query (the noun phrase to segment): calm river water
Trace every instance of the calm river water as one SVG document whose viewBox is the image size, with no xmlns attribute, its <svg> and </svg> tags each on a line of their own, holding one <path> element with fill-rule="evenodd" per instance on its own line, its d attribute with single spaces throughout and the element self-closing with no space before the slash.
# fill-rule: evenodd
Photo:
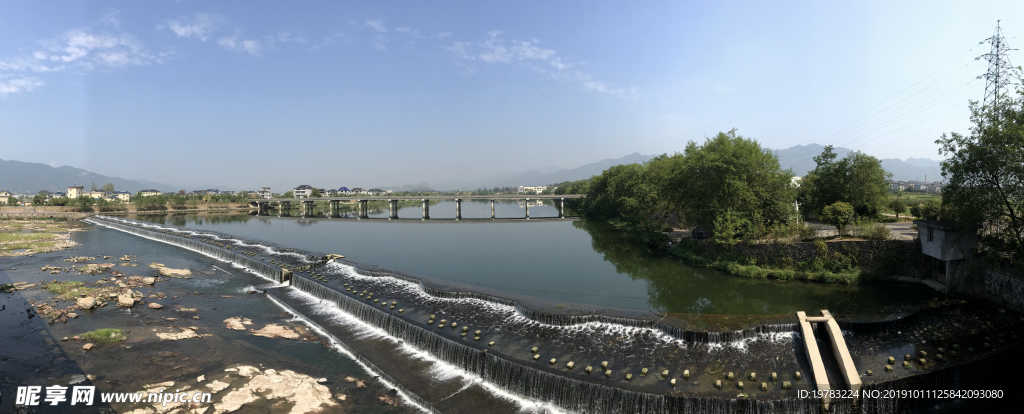
<svg viewBox="0 0 1024 414">
<path fill-rule="evenodd" d="M 145 221 L 213 231 L 317 252 L 342 254 L 354 261 L 546 299 L 631 309 L 706 314 L 734 314 L 765 315 L 788 314 L 800 310 L 829 309 L 838 316 L 881 315 L 924 304 L 936 297 L 933 292 L 917 285 L 881 283 L 850 286 L 792 281 L 755 280 L 730 276 L 714 270 L 689 266 L 669 257 L 648 253 L 632 236 L 600 221 L 507 223 L 474 223 L 437 220 L 455 217 L 455 202 L 443 202 L 430 206 L 431 223 L 422 223 L 420 206 L 400 208 L 398 220 L 357 220 L 353 218 L 301 217 L 254 216 L 238 213 L 215 215 L 158 214 L 133 217 Z M 462 218 L 490 218 L 490 202 L 463 202 Z M 523 218 L 525 213 L 522 203 L 510 202 L 496 204 L 497 218 Z M 551 205 L 530 207 L 530 217 L 557 216 L 557 210 Z M 370 218 L 387 219 L 388 211 L 370 213 Z M 344 208 L 341 214 L 355 217 Z"/>
</svg>

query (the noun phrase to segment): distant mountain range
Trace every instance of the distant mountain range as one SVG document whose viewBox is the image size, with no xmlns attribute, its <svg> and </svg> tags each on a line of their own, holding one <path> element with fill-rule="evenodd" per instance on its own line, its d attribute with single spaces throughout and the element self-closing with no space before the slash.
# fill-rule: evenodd
<svg viewBox="0 0 1024 414">
<path fill-rule="evenodd" d="M 212 188 L 232 190 L 223 186 L 190 186 L 186 188 L 140 179 L 128 179 L 107 176 L 68 166 L 52 167 L 47 164 L 0 160 L 0 190 L 6 190 L 18 194 L 34 194 L 41 190 L 66 192 L 67 187 L 76 183 L 88 189 L 93 182 L 98 186 L 108 183 L 114 184 L 116 190 L 134 192 L 150 188 L 162 191 L 170 191 Z M 633 153 L 620 158 L 606 159 L 571 169 L 559 169 L 555 167 L 546 167 L 524 172 L 512 172 L 490 176 L 471 181 L 444 182 L 435 184 L 421 182 L 411 185 L 374 187 L 395 191 L 474 190 L 482 187 L 531 186 L 544 185 L 590 178 L 615 165 L 647 162 L 655 156 Z M 893 181 L 942 181 L 939 161 L 923 158 L 910 158 L 903 160 L 893 158 L 880 160 L 883 168 L 893 173 Z M 800 145 L 785 149 L 773 150 L 783 168 L 791 168 L 796 176 L 804 176 L 816 166 L 813 157 L 821 153 L 825 147 L 818 144 Z M 846 148 L 833 148 L 840 159 L 853 151 Z"/>
<path fill-rule="evenodd" d="M 642 163 L 654 157 L 652 156 L 635 153 L 623 157 L 614 159 L 606 159 L 571 169 L 557 169 L 557 167 L 548 167 L 541 169 L 524 172 L 512 172 L 482 178 L 478 180 L 469 181 L 444 182 L 433 185 L 423 182 L 414 185 L 398 186 L 381 186 L 382 189 L 396 191 L 449 190 L 459 190 L 464 191 L 475 190 L 485 186 L 489 188 L 497 187 L 530 186 L 537 186 L 584 179 L 600 174 L 605 170 L 613 166 L 623 164 Z"/>
<path fill-rule="evenodd" d="M 176 191 L 180 189 L 167 185 L 144 180 L 131 180 L 118 177 L 111 177 L 95 173 L 82 169 L 67 166 L 55 167 L 46 164 L 4 160 L 0 159 L 0 190 L 6 190 L 16 194 L 35 194 L 42 190 L 66 192 L 68 187 L 76 183 L 89 190 L 93 182 L 99 187 L 107 183 L 112 183 L 117 191 L 126 191 L 134 193 L 146 189 L 156 189 L 162 191 Z"/>
<path fill-rule="evenodd" d="M 891 158 L 880 160 L 882 167 L 893 174 L 892 179 L 896 181 L 923 181 L 933 182 L 942 180 L 939 161 L 923 158 L 909 158 L 905 160 Z M 817 166 L 813 158 L 824 150 L 824 146 L 816 144 L 800 145 L 785 149 L 773 150 L 783 168 L 791 168 L 796 176 L 803 176 Z M 836 146 L 833 150 L 837 155 L 837 160 L 847 156 L 852 150 Z"/>
</svg>

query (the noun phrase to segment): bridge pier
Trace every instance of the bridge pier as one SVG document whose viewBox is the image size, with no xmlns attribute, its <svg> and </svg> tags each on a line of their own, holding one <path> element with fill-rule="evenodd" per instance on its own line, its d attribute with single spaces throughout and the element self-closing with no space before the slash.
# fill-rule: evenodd
<svg viewBox="0 0 1024 414">
<path fill-rule="evenodd" d="M 389 204 L 389 219 L 398 219 L 398 202 L 399 201 L 390 199 L 388 200 Z"/>
<path fill-rule="evenodd" d="M 303 201 L 301 202 L 302 206 L 302 213 L 301 211 L 302 216 L 306 216 L 312 213 L 314 202 L 315 201 Z"/>
<path fill-rule="evenodd" d="M 339 207 L 340 201 L 336 200 L 330 200 L 329 203 L 329 216 L 333 218 L 334 217 L 338 214 Z"/>
<path fill-rule="evenodd" d="M 492 198 L 490 201 L 491 207 L 491 218 L 492 220 L 495 219 L 495 199 Z"/>
<path fill-rule="evenodd" d="M 526 219 L 530 219 L 529 212 L 529 198 L 526 198 L 525 201 L 524 205 L 525 207 L 525 217 Z"/>
<path fill-rule="evenodd" d="M 562 198 L 557 201 L 558 218 L 564 218 L 564 198 Z"/>
<path fill-rule="evenodd" d="M 423 199 L 422 202 L 422 219 L 425 220 L 429 220 L 429 200 L 427 199 Z"/>
<path fill-rule="evenodd" d="M 456 214 L 455 219 L 459 221 L 462 217 L 461 216 L 461 209 L 462 199 L 457 198 L 455 199 L 456 203 Z"/>
<path fill-rule="evenodd" d="M 357 217 L 361 219 L 364 218 L 368 218 L 368 200 L 357 200 L 358 207 L 357 210 Z"/>
</svg>

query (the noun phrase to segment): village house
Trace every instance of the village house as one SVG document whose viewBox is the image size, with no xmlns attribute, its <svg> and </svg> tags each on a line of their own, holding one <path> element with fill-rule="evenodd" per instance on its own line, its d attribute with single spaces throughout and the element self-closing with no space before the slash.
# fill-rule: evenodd
<svg viewBox="0 0 1024 414">
<path fill-rule="evenodd" d="M 140 197 L 145 197 L 159 195 L 163 194 L 159 191 L 154 189 L 144 189 L 146 190 L 142 190 L 138 193 Z"/>
<path fill-rule="evenodd" d="M 301 185 L 293 189 L 293 196 L 296 198 L 308 198 L 312 195 L 313 187 L 306 185 Z"/>
<path fill-rule="evenodd" d="M 79 186 L 77 184 L 68 187 L 67 196 L 68 198 L 73 199 L 86 195 L 85 191 L 83 186 Z"/>
</svg>

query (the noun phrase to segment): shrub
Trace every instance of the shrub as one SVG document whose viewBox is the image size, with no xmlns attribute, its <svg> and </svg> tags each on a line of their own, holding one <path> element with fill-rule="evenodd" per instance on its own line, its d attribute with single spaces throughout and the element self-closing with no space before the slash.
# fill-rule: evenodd
<svg viewBox="0 0 1024 414">
<path fill-rule="evenodd" d="M 850 204 L 843 202 L 837 202 L 825 207 L 822 212 L 822 220 L 826 223 L 834 226 L 837 228 L 840 239 L 844 235 L 846 227 L 849 225 L 852 220 L 854 213 L 854 209 Z"/>
</svg>

